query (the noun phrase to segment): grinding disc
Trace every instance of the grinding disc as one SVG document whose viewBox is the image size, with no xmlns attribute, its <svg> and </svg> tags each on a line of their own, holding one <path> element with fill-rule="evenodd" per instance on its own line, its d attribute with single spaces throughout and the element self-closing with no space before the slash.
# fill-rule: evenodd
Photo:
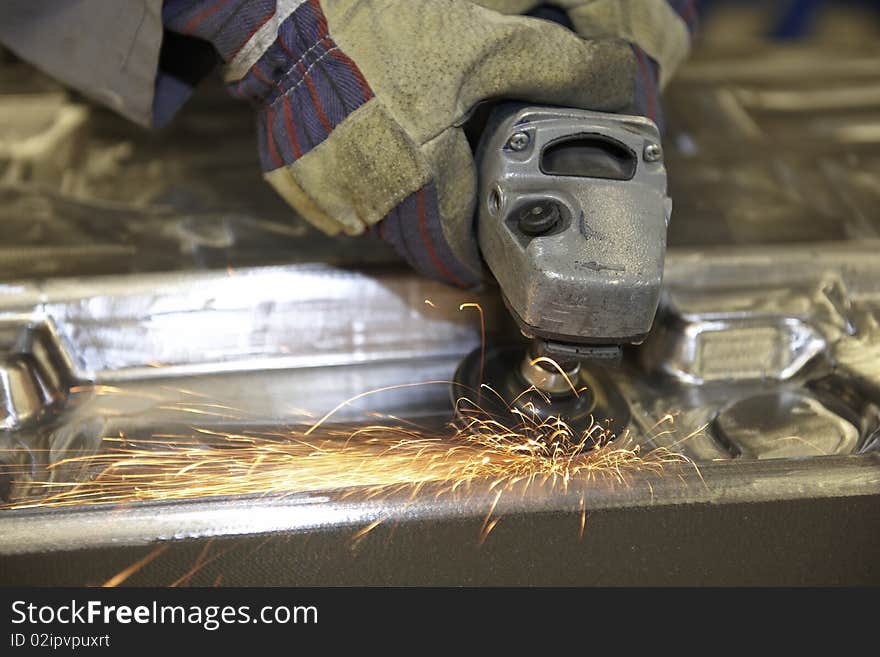
<svg viewBox="0 0 880 657">
<path fill-rule="evenodd" d="M 487 348 L 481 368 L 481 352 L 479 348 L 469 354 L 458 367 L 450 390 L 458 419 L 467 420 L 474 413 L 476 404 L 482 412 L 506 426 L 513 428 L 527 422 L 514 409 L 539 422 L 551 417 L 559 417 L 571 428 L 574 435 L 579 436 L 596 424 L 600 425 L 607 434 L 620 435 L 628 425 L 630 418 L 628 405 L 604 369 L 599 366 L 581 366 L 572 383 L 580 391 L 577 396 L 570 391 L 560 394 L 551 394 L 527 391 L 531 386 L 520 372 L 527 350 L 525 346 L 507 345 Z M 595 432 L 598 438 L 603 432 Z"/>
</svg>

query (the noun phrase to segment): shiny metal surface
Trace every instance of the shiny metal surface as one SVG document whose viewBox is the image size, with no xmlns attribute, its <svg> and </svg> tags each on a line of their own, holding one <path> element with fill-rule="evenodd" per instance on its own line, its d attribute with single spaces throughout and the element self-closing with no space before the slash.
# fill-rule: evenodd
<svg viewBox="0 0 880 657">
<path fill-rule="evenodd" d="M 856 450 L 862 438 L 859 429 L 862 419 L 838 403 L 823 403 L 821 399 L 803 392 L 777 391 L 755 395 L 734 401 L 718 411 L 713 422 L 713 434 L 737 456 L 756 459 L 802 457 L 805 447 L 819 455 L 850 454 Z"/>
<path fill-rule="evenodd" d="M 54 406 L 63 403 L 73 382 L 70 364 L 50 323 L 32 323 L 13 316 L 6 326 L 0 326 L 0 334 L 4 339 L 2 344 L 3 356 L 0 362 L 0 430 L 16 430 L 26 423 L 37 421 Z"/>
<path fill-rule="evenodd" d="M 460 303 L 480 300 L 487 315 L 495 313 L 500 305 L 494 296 L 467 294 L 439 284 L 422 281 L 404 271 L 369 272 L 318 264 L 215 272 L 151 274 L 130 278 L 119 277 L 68 279 L 13 283 L 0 286 L 0 317 L 24 317 L 51 323 L 79 381 L 104 383 L 121 379 L 176 376 L 260 369 L 299 368 L 423 357 L 458 355 L 476 344 L 478 325 L 470 314 L 459 311 Z"/>
<path fill-rule="evenodd" d="M 157 432 L 186 423 L 222 429 L 247 424 L 267 426 L 306 422 L 346 399 L 376 388 L 427 381 L 450 381 L 458 361 L 479 343 L 479 320 L 459 307 L 478 298 L 409 276 L 363 274 L 326 267 L 289 267 L 214 273 L 143 276 L 135 286 L 101 279 L 18 285 L 4 307 L 11 317 L 37 317 L 55 329 L 56 350 L 71 364 L 69 401 L 41 431 L 9 433 L 6 444 L 31 444 L 24 456 L 47 444 L 55 460 L 63 460 L 72 427 L 79 427 L 77 449 L 100 450 L 102 436 L 136 430 Z M 677 253 L 670 256 L 666 300 L 656 337 L 609 374 L 634 411 L 627 440 L 676 449 L 696 461 L 854 454 L 872 445 L 880 406 L 880 370 L 862 357 L 876 348 L 870 322 L 880 306 L 880 264 L 871 259 L 853 273 L 818 268 L 810 250 L 786 248 L 782 257 L 765 259 L 765 276 L 752 255 L 743 262 Z M 362 421 L 377 412 L 410 417 L 451 414 L 446 385 L 438 384 L 390 391 L 342 411 L 337 420 Z M 678 355 L 706 355 L 703 330 L 692 330 L 689 325 L 711 324 L 725 350 L 750 356 L 729 359 L 725 377 L 692 376 L 702 361 Z M 746 268 L 756 281 L 719 294 L 710 281 L 725 268 Z M 490 334 L 503 330 L 506 315 L 495 297 L 482 298 L 484 322 Z M 790 291 L 780 294 L 763 284 L 780 266 L 780 259 L 789 261 Z M 788 327 L 795 321 L 813 329 L 822 348 L 804 360 L 802 334 Z M 234 418 L 206 412 L 194 419 L 190 411 L 204 400 L 233 412 Z M 675 415 L 675 432 L 661 438 L 651 428 L 667 414 Z M 846 291 L 848 278 L 863 282 L 857 296 Z M 777 415 L 768 426 L 767 410 L 772 405 Z M 710 353 L 709 363 L 721 361 L 718 353 Z M 779 368 L 790 360 L 799 367 Z M 418 358 L 418 370 L 407 364 Z M 757 322 L 763 333 L 750 330 Z"/>
<path fill-rule="evenodd" d="M 400 262 L 381 240 L 332 239 L 322 235 L 292 213 L 288 205 L 268 190 L 260 174 L 252 112 L 247 105 L 228 98 L 219 80 L 208 80 L 171 126 L 158 132 L 141 131 L 110 111 L 75 99 L 57 84 L 22 63 L 0 65 L 0 183 L 0 276 L 2 280 L 216 269 L 230 267 L 319 262 L 370 265 Z"/>
<path fill-rule="evenodd" d="M 827 271 L 816 281 L 807 280 L 799 287 L 792 283 L 778 287 L 745 284 L 710 291 L 690 285 L 670 288 L 664 304 L 663 328 L 655 333 L 642 354 L 648 369 L 658 369 L 690 383 L 704 383 L 713 381 L 786 380 L 792 378 L 835 345 L 852 338 L 857 332 L 853 303 L 835 271 Z M 808 253 L 803 253 L 804 259 L 812 259 Z"/>
<path fill-rule="evenodd" d="M 398 523 L 483 518 L 497 496 L 488 484 L 454 497 L 437 497 L 438 489 L 428 486 L 415 502 L 408 491 L 383 497 L 378 500 L 350 499 L 335 492 L 288 497 L 230 499 L 147 505 L 126 509 L 102 508 L 10 514 L 4 521 L 3 555 L 125 545 L 147 545 L 156 541 L 244 535 L 303 533 L 329 528 L 346 528 L 352 533 L 382 517 L 390 527 Z M 586 506 L 592 513 L 619 508 L 660 508 L 676 505 L 755 503 L 796 499 L 816 499 L 875 494 L 880 483 L 880 461 L 875 453 L 863 459 L 834 457 L 823 464 L 816 461 L 776 462 L 772 464 L 744 463 L 734 466 L 736 477 L 725 471 L 732 466 L 713 464 L 702 468 L 699 474 L 690 467 L 675 471 L 676 476 L 647 478 L 631 486 L 578 482 L 565 491 L 546 483 L 528 489 L 528 495 L 516 494 L 502 496 L 492 510 L 500 517 L 537 514 L 578 513 Z M 576 521 L 569 529 L 576 536 Z"/>
</svg>

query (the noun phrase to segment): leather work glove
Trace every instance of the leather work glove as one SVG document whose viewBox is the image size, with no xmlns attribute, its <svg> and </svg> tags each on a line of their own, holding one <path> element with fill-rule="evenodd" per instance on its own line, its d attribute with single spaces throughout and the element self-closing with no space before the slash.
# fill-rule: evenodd
<svg viewBox="0 0 880 657">
<path fill-rule="evenodd" d="M 422 273 L 454 285 L 469 287 L 479 283 L 483 272 L 473 227 L 478 174 L 462 126 L 478 102 L 499 98 L 604 111 L 637 111 L 639 55 L 627 40 L 645 31 L 635 23 L 617 32 L 624 15 L 607 10 L 609 4 L 629 8 L 662 5 L 661 15 L 686 27 L 664 0 L 561 2 L 585 38 L 559 25 L 534 18 L 501 14 L 527 10 L 540 3 L 527 1 L 411 0 L 166 0 L 163 16 L 166 29 L 209 40 L 227 63 L 226 78 L 233 94 L 251 101 L 257 109 L 260 156 L 266 180 L 306 219 L 327 234 L 376 232 Z M 663 35 L 660 31 L 645 51 L 666 62 Z M 677 49 L 670 62 L 682 58 Z"/>
<path fill-rule="evenodd" d="M 660 70 L 654 73 L 659 87 L 664 88 L 678 67 L 688 55 L 691 35 L 696 17 L 695 0 L 471 0 L 482 6 L 507 14 L 525 14 L 543 6 L 557 7 L 565 11 L 572 26 L 580 36 L 586 39 L 611 38 L 621 38 L 631 43 L 642 61 L 638 63 L 640 69 L 647 66 L 649 59 L 652 66 Z M 640 70 L 636 73 L 640 75 L 646 72 Z"/>
</svg>

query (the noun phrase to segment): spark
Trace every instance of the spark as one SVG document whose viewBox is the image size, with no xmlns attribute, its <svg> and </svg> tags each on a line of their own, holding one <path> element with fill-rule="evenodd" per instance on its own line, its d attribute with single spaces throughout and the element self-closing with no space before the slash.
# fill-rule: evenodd
<svg viewBox="0 0 880 657">
<path fill-rule="evenodd" d="M 384 522 L 385 518 L 381 517 L 375 520 L 359 530 L 352 536 L 352 541 L 355 542 L 362 538 L 372 531 L 377 527 Z"/>
<path fill-rule="evenodd" d="M 165 544 L 154 549 L 144 557 L 124 569 L 109 579 L 101 585 L 104 588 L 110 588 L 118 586 L 130 577 L 141 570 L 167 550 L 171 545 Z"/>
<path fill-rule="evenodd" d="M 610 433 L 605 418 L 592 419 L 584 430 L 576 430 L 560 416 L 540 417 L 533 404 L 507 400 L 485 383 L 470 397 L 460 397 L 455 404 L 458 420 L 439 428 L 370 411 L 371 423 L 354 427 L 328 422 L 341 408 L 382 392 L 431 385 L 449 385 L 450 381 L 438 380 L 385 386 L 346 399 L 308 426 L 306 416 L 298 424 L 269 431 L 250 429 L 231 430 L 194 426 L 186 429 L 153 433 L 130 431 L 104 437 L 99 451 L 67 456 L 42 467 L 42 477 L 30 462 L 17 472 L 14 466 L 2 467 L 4 473 L 23 477 L 22 492 L 0 508 L 15 509 L 127 504 L 240 496 L 285 495 L 314 492 L 333 492 L 344 500 L 356 495 L 365 500 L 404 492 L 410 501 L 425 495 L 442 496 L 470 493 L 473 484 L 486 486 L 493 500 L 478 533 L 482 544 L 502 518 L 495 512 L 503 496 L 516 490 L 524 496 L 532 485 L 548 485 L 566 490 L 575 480 L 589 485 L 602 480 L 626 486 L 646 474 L 661 475 L 668 466 L 693 463 L 685 456 L 664 446 L 642 452 L 642 446 Z M 248 419 L 247 411 L 207 399 L 171 402 L 156 399 L 160 408 L 226 420 Z M 510 412 L 495 416 L 482 406 L 484 395 L 496 396 Z M 208 547 L 192 569 L 175 583 L 184 583 L 219 555 L 208 557 Z M 156 554 L 115 576 L 107 585 L 119 583 L 155 558 Z M 382 517 L 359 530 L 352 539 L 357 543 L 388 518 Z M 102 385 L 94 389 L 97 395 L 129 394 L 120 389 Z M 586 502 L 581 496 L 579 540 L 586 526 Z M 579 392 L 557 363 L 542 357 L 563 374 L 575 395 Z M 673 424 L 674 416 L 667 413 L 653 428 Z M 172 393 L 204 397 L 189 390 L 171 388 Z M 462 304 L 460 309 L 475 308 L 483 315 L 479 304 Z"/>
<path fill-rule="evenodd" d="M 675 420 L 674 414 L 667 412 L 658 420 L 654 424 L 651 428 L 655 429 L 660 426 L 667 423 L 674 424 Z"/>
<path fill-rule="evenodd" d="M 214 539 L 210 539 L 203 548 L 193 565 L 186 572 L 167 586 L 173 588 L 188 585 L 191 579 L 200 571 L 210 564 L 220 559 L 236 549 L 234 545 L 226 548 L 209 557 L 208 558 Z"/>
<path fill-rule="evenodd" d="M 586 501 L 584 496 L 582 495 L 579 500 L 580 518 L 578 537 L 578 542 L 582 541 L 584 535 L 586 524 Z"/>
<path fill-rule="evenodd" d="M 117 394 L 121 392 L 121 389 L 114 386 L 89 384 L 87 385 L 82 385 L 72 386 L 69 390 L 69 394 L 75 394 L 85 392 L 91 393 L 97 396 Z"/>
<path fill-rule="evenodd" d="M 209 539 L 205 544 L 196 559 L 192 567 L 180 577 L 169 585 L 171 588 L 186 584 L 197 572 L 203 568 L 213 543 L 215 539 Z"/>
<path fill-rule="evenodd" d="M 478 545 L 484 544 L 488 536 L 500 520 L 500 518 L 492 518 L 494 512 L 504 490 L 499 490 L 496 494 L 480 529 Z"/>
<path fill-rule="evenodd" d="M 304 435 L 309 435 L 345 406 L 349 405 L 353 402 L 378 393 L 407 388 L 441 384 L 444 385 L 450 385 L 449 381 L 442 380 L 440 381 L 435 381 L 419 382 L 407 384 L 397 384 L 374 389 L 354 396 L 342 402 L 329 411 L 309 428 Z"/>
<path fill-rule="evenodd" d="M 828 452 L 824 450 L 812 442 L 800 436 L 794 435 L 776 438 L 777 442 L 783 442 L 788 441 L 799 442 L 806 445 L 815 451 L 819 455 L 827 456 Z"/>
<path fill-rule="evenodd" d="M 459 311 L 462 311 L 468 308 L 473 308 L 479 313 L 480 323 L 480 332 L 481 336 L 480 349 L 480 361 L 479 378 L 478 380 L 482 382 L 484 379 L 485 353 L 486 338 L 485 325 L 485 319 L 483 309 L 479 303 L 470 302 L 468 303 L 464 303 L 459 306 Z M 482 391 L 478 390 L 478 400 Z"/>
<path fill-rule="evenodd" d="M 669 446 L 642 451 L 642 446 L 610 433 L 605 418 L 593 419 L 585 429 L 577 431 L 561 417 L 539 418 L 533 403 L 516 404 L 526 393 L 539 393 L 548 405 L 552 401 L 532 385 L 509 402 L 485 383 L 473 391 L 476 401 L 462 396 L 455 403 L 458 420 L 439 429 L 422 427 L 414 421 L 369 411 L 375 423 L 353 427 L 328 422 L 342 408 L 381 392 L 433 385 L 450 385 L 450 381 L 438 380 L 388 386 L 367 391 L 342 402 L 314 422 L 312 413 L 300 412 L 299 424 L 271 431 L 244 429 L 237 431 L 201 427 L 143 435 L 134 430 L 103 437 L 100 451 L 63 458 L 43 466 L 44 478 L 35 471 L 34 458 L 20 468 L 0 465 L 0 474 L 23 476 L 25 492 L 0 505 L 4 509 L 17 509 L 129 504 L 227 497 L 332 492 L 342 500 L 356 496 L 364 500 L 404 492 L 410 501 L 424 495 L 442 496 L 471 493 L 473 485 L 485 485 L 492 499 L 477 536 L 481 546 L 502 519 L 497 511 L 503 497 L 516 491 L 524 496 L 532 485 L 549 485 L 567 490 L 572 481 L 629 485 L 638 477 L 655 493 L 645 474 L 662 475 L 668 467 L 696 464 L 672 448 L 696 435 L 702 428 Z M 255 419 L 246 411 L 208 399 L 207 395 L 182 388 L 162 387 L 170 392 L 203 400 L 172 401 L 155 396 L 158 408 L 224 420 Z M 223 557 L 229 550 L 212 551 L 209 540 L 193 565 L 172 584 L 185 585 L 209 564 Z M 107 580 L 102 586 L 118 586 L 160 556 L 168 547 L 166 543 Z M 484 393 L 498 397 L 510 412 L 502 417 L 491 414 L 482 405 Z M 75 391 L 98 395 L 131 394 L 112 385 L 79 386 Z M 380 516 L 353 534 L 352 544 L 360 542 L 390 517 Z M 587 517 L 586 495 L 581 493 L 578 508 L 578 540 L 583 540 Z M 474 308 L 479 312 L 481 329 L 481 381 L 485 355 L 485 325 L 481 306 L 467 302 L 458 309 Z M 581 392 L 553 359 L 539 357 L 532 364 L 545 361 L 558 370 L 576 395 Z M 675 415 L 667 412 L 650 430 L 674 424 Z M 49 449 L 28 450 L 51 454 Z"/>
<path fill-rule="evenodd" d="M 324 424 L 330 413 L 304 431 L 296 428 L 267 432 L 194 427 L 191 432 L 105 437 L 102 451 L 63 458 L 47 466 L 44 479 L 28 476 L 31 494 L 8 503 L 6 509 L 163 501 L 249 495 L 284 495 L 320 491 L 355 491 L 369 498 L 408 488 L 413 499 L 429 484 L 437 484 L 436 496 L 454 493 L 482 480 L 498 496 L 518 487 L 547 482 L 567 488 L 572 480 L 596 481 L 602 478 L 628 484 L 637 473 L 661 473 L 666 466 L 689 462 L 685 456 L 661 447 L 642 453 L 640 445 L 625 447 L 598 421 L 578 433 L 560 417 L 541 418 L 522 410 L 505 417 L 492 416 L 469 398 L 461 398 L 456 405 L 460 420 L 439 430 L 422 427 L 412 421 L 351 427 Z M 59 480 L 53 473 L 79 467 L 79 481 Z M 492 511 L 480 531 L 488 535 Z"/>
</svg>

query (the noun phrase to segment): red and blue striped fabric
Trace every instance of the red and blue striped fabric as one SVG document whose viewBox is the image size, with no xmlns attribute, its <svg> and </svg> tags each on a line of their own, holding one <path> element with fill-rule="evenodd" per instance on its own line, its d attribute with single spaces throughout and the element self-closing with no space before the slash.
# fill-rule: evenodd
<svg viewBox="0 0 880 657">
<path fill-rule="evenodd" d="M 265 107 L 259 118 L 262 166 L 267 171 L 292 163 L 320 143 L 352 112 L 373 97 L 373 91 L 358 68 L 330 37 L 326 21 L 317 0 L 311 0 L 302 5 L 281 24 L 276 40 L 250 69 L 243 79 L 231 86 L 231 93 Z"/>
<path fill-rule="evenodd" d="M 299 5 L 280 25 L 275 39 L 241 79 L 228 87 L 233 95 L 251 101 L 258 109 L 259 149 L 263 171 L 269 171 L 294 162 L 326 139 L 335 127 L 357 108 L 373 97 L 373 91 L 355 64 L 330 37 L 326 19 L 317 0 L 309 0 Z M 167 28 L 211 41 L 227 61 L 233 59 L 262 26 L 275 15 L 276 2 L 267 0 L 251 1 L 217 0 L 200 2 L 166 1 L 163 14 Z"/>
<path fill-rule="evenodd" d="M 280 25 L 277 37 L 240 80 L 228 86 L 232 94 L 252 102 L 258 109 L 258 129 L 259 149 L 263 171 L 270 171 L 292 163 L 323 142 L 346 117 L 375 95 L 357 65 L 340 49 L 329 34 L 327 22 L 318 0 L 308 0 L 295 9 Z M 407 197 L 370 231 L 386 241 L 417 270 L 430 277 L 461 287 L 471 287 L 479 282 L 478 278 L 458 262 L 444 238 L 436 189 L 433 182 Z M 274 14 L 275 2 L 246 2 L 239 0 L 213 0 L 201 2 L 166 0 L 163 16 L 167 30 L 211 41 L 225 61 L 231 61 Z"/>
<path fill-rule="evenodd" d="M 684 21 L 691 35 L 696 34 L 698 17 L 697 6 L 697 0 L 667 0 L 667 2 L 672 8 Z"/>
<path fill-rule="evenodd" d="M 467 288 L 475 286 L 480 282 L 478 277 L 458 261 L 444 237 L 436 187 L 433 181 L 407 198 L 388 214 L 388 216 L 372 228 L 372 232 L 388 243 L 415 269 L 426 276 L 458 287 Z"/>
<path fill-rule="evenodd" d="M 662 132 L 664 127 L 664 122 L 659 93 L 660 68 L 657 62 L 637 45 L 631 44 L 635 56 L 636 64 L 636 72 L 634 94 L 634 104 L 636 113 L 646 116 L 655 122 Z M 697 28 L 697 0 L 666 0 L 668 4 L 682 19 L 687 27 L 689 33 L 692 37 Z"/>
<path fill-rule="evenodd" d="M 659 96 L 659 66 L 657 62 L 638 46 L 634 44 L 630 46 L 635 54 L 636 68 L 634 95 L 634 105 L 636 113 L 649 118 L 656 123 L 662 132 L 663 126 L 663 119 Z"/>
<path fill-rule="evenodd" d="M 167 29 L 183 35 L 197 37 L 211 42 L 226 62 L 232 60 L 255 33 L 274 16 L 276 9 L 276 0 L 166 0 L 163 6 L 163 23 Z"/>
</svg>

